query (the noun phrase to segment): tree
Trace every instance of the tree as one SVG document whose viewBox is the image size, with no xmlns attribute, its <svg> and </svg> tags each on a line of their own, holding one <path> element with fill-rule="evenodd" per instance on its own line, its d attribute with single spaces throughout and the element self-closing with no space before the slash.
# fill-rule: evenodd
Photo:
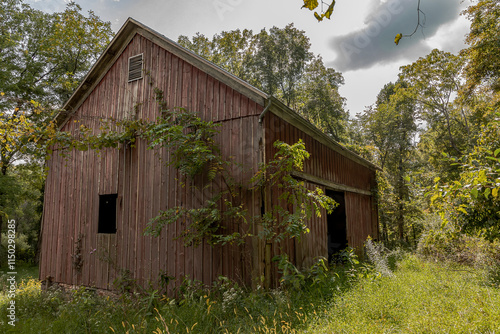
<svg viewBox="0 0 500 334">
<path fill-rule="evenodd" d="M 412 64 L 401 67 L 400 79 L 408 83 L 407 94 L 416 101 L 419 107 L 419 115 L 434 131 L 445 131 L 446 151 L 460 156 L 471 137 L 466 108 L 455 100 L 456 96 L 463 86 L 462 69 L 464 65 L 464 58 L 435 49 L 425 57 L 420 58 Z"/>
<path fill-rule="evenodd" d="M 0 42 L 0 56 L 3 60 L 0 65 L 0 115 L 2 122 L 0 137 L 0 165 L 3 176 L 11 164 L 23 157 L 23 153 L 27 153 L 43 130 L 47 129 L 57 110 L 68 98 L 109 41 L 111 37 L 110 23 L 103 22 L 90 11 L 88 18 L 80 13 L 81 8 L 73 2 L 69 4 L 64 12 L 49 14 L 36 10 L 18 0 L 2 1 L 0 28 L 2 35 Z"/>
<path fill-rule="evenodd" d="M 379 93 L 375 106 L 367 109 L 358 118 L 363 127 L 367 141 L 377 149 L 378 162 L 384 171 L 379 176 L 379 206 L 382 228 L 382 238 L 388 242 L 389 226 L 396 227 L 397 238 L 402 241 L 406 236 L 405 226 L 409 224 L 412 216 L 418 215 L 418 211 L 413 200 L 409 182 L 414 162 L 415 138 L 417 132 L 416 115 L 416 102 L 405 93 L 409 86 L 405 83 L 400 81 L 395 84 L 389 82 Z"/>
<path fill-rule="evenodd" d="M 483 127 L 476 145 L 471 152 L 458 159 L 450 159 L 460 167 L 460 174 L 458 179 L 453 182 L 444 182 L 437 178 L 432 198 L 432 206 L 448 218 L 444 221 L 451 223 L 461 231 L 472 235 L 479 234 L 489 240 L 500 240 L 500 117 L 500 113 L 496 112 L 492 121 Z"/>
<path fill-rule="evenodd" d="M 179 44 L 189 49 L 208 60 L 216 64 L 222 68 L 246 81 L 250 81 L 252 77 L 250 71 L 250 65 L 253 54 L 255 37 L 252 31 L 247 29 L 241 30 L 237 29 L 232 31 L 224 31 L 219 34 L 214 35 L 211 40 L 206 37 L 202 34 L 198 33 L 190 39 L 186 36 L 181 35 L 178 39 Z"/>
<path fill-rule="evenodd" d="M 269 33 L 263 29 L 256 37 L 256 46 L 257 50 L 253 59 L 252 68 L 264 91 L 271 95 L 279 95 L 283 100 L 286 105 L 292 107 L 297 98 L 298 92 L 298 83 L 304 75 L 307 62 L 312 59 L 312 54 L 309 52 L 310 46 L 309 38 L 306 37 L 304 31 L 297 30 L 292 24 L 288 24 L 285 28 L 281 29 L 274 27 L 270 29 Z"/>
<path fill-rule="evenodd" d="M 348 115 L 344 109 L 346 101 L 339 95 L 339 88 L 344 82 L 342 75 L 331 68 L 326 68 L 320 56 L 314 56 L 310 51 L 310 42 L 304 32 L 295 28 L 292 23 L 282 29 L 274 27 L 267 31 L 263 29 L 258 35 L 246 30 L 237 30 L 220 33 L 209 39 L 203 35 L 197 34 L 191 38 L 180 36 L 178 42 L 183 46 L 195 52 L 267 93 L 281 99 L 284 103 L 297 111 L 305 118 L 336 140 L 345 141 Z"/>
<path fill-rule="evenodd" d="M 38 251 L 38 245 L 42 211 L 43 205 L 43 192 L 45 180 L 44 168 L 37 162 L 30 163 L 18 164 L 9 169 L 9 175 L 0 177 L 0 187 L 4 187 L 2 193 L 6 194 L 7 198 L 0 198 L 0 206 L 6 209 L 5 215 L 10 219 L 15 221 L 17 238 L 23 239 L 24 249 L 17 249 L 16 258 L 21 260 L 28 261 L 36 260 L 36 256 Z"/>
<path fill-rule="evenodd" d="M 345 142 L 347 139 L 346 129 L 349 115 L 345 110 L 345 98 L 341 97 L 339 93 L 339 88 L 344 82 L 342 75 L 331 68 L 325 68 L 321 57 L 317 56 L 307 65 L 303 79 L 299 87 L 299 105 L 296 107 L 300 114 L 324 132 L 331 135 L 335 140 Z"/>
<path fill-rule="evenodd" d="M 485 84 L 496 92 L 500 91 L 500 53 L 500 40 L 498 37 L 500 34 L 500 27 L 498 23 L 500 19 L 500 3 L 497 1 L 487 0 L 483 0 L 465 10 L 465 14 L 471 22 L 471 32 L 467 35 L 466 42 L 471 46 L 462 52 L 468 61 L 465 69 L 469 91 L 482 84 Z"/>
<path fill-rule="evenodd" d="M 497 110 L 500 103 L 500 41 L 498 37 L 500 33 L 500 5 L 499 1 L 483 0 L 469 7 L 463 12 L 471 21 L 471 29 L 465 40 L 470 46 L 460 53 L 465 58 L 464 75 L 466 82 L 459 94 L 460 101 L 467 105 L 469 111 L 468 115 L 469 121 L 473 127 L 474 139 L 470 146 L 459 156 L 445 156 L 446 162 L 457 169 L 456 177 L 452 180 L 436 177 L 434 189 L 431 193 L 432 208 L 441 213 L 444 223 L 452 225 L 460 232 L 482 236 L 489 240 L 500 239 L 500 198 L 499 193 L 500 178 L 499 174 L 500 160 L 500 115 Z"/>
<path fill-rule="evenodd" d="M 110 40 L 112 33 L 109 22 L 104 22 L 91 11 L 87 17 L 80 13 L 81 9 L 76 3 L 69 3 L 65 11 L 51 14 L 36 10 L 19 0 L 3 0 L 0 9 L 0 56 L 2 60 L 0 67 L 0 174 L 5 176 L 16 161 L 43 158 L 45 153 L 40 147 L 40 138 L 54 134 L 55 127 L 52 122 L 57 111 L 75 88 Z M 0 231 L 2 227 L 4 215 L 0 215 Z M 0 210 L 6 212 L 2 206 Z"/>
</svg>

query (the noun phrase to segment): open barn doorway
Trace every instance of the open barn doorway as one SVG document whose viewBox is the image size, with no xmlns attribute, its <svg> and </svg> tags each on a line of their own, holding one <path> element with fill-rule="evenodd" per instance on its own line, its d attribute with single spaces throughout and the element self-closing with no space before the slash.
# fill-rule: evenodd
<svg viewBox="0 0 500 334">
<path fill-rule="evenodd" d="M 334 199 L 339 204 L 332 213 L 327 215 L 327 223 L 328 245 L 328 258 L 329 262 L 341 260 L 336 258 L 336 254 L 337 254 L 348 246 L 347 237 L 346 215 L 345 204 L 345 198 L 344 193 L 326 189 L 326 195 Z"/>
</svg>

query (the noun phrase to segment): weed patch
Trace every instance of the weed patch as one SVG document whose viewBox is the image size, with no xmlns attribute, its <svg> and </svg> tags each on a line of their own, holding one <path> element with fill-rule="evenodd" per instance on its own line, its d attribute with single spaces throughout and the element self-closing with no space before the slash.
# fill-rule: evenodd
<svg viewBox="0 0 500 334">
<path fill-rule="evenodd" d="M 57 290 L 41 291 L 39 281 L 25 278 L 19 283 L 16 301 L 17 320 L 15 328 L 6 324 L 6 297 L 0 293 L 0 333 L 243 333 L 457 333 L 491 333 L 500 331 L 500 290 L 483 282 L 484 271 L 455 263 L 438 263 L 407 255 L 392 268 L 389 260 L 394 256 L 393 252 L 379 248 L 374 251 L 374 264 L 359 263 L 353 253 L 348 250 L 341 255 L 345 265 L 329 268 L 324 261 L 319 261 L 308 270 L 300 271 L 289 263 L 286 258 L 277 259 L 283 276 L 282 288 L 273 290 L 258 289 L 251 291 L 225 278 L 220 278 L 209 289 L 198 282 L 186 280 L 178 292 L 178 298 L 167 298 L 156 290 L 124 293 L 117 297 L 98 296 L 93 290 L 82 288 L 67 292 Z M 383 275 L 377 267 L 390 271 L 390 275 Z"/>
</svg>

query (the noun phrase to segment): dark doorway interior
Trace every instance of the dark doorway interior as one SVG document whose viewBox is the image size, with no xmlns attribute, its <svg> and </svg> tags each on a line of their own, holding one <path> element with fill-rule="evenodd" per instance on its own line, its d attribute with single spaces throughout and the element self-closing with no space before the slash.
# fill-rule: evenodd
<svg viewBox="0 0 500 334">
<path fill-rule="evenodd" d="M 339 204 L 336 208 L 332 213 L 327 215 L 327 222 L 328 244 L 328 256 L 329 262 L 335 261 L 335 254 L 346 248 L 348 246 L 347 237 L 346 217 L 345 204 L 345 198 L 343 192 L 337 192 L 326 189 L 326 195 L 334 199 Z"/>
<path fill-rule="evenodd" d="M 98 229 L 98 233 L 112 234 L 116 233 L 116 206 L 117 194 L 107 194 L 105 195 L 99 195 L 99 214 Z"/>
</svg>

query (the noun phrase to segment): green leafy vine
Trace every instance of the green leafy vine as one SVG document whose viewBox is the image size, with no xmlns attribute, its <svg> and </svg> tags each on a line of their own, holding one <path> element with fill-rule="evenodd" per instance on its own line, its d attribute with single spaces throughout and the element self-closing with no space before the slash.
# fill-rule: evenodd
<svg viewBox="0 0 500 334">
<path fill-rule="evenodd" d="M 247 237 L 254 237 L 249 231 L 256 224 L 261 227 L 257 236 L 271 242 L 278 242 L 288 238 L 300 238 L 302 233 L 308 233 L 307 220 L 314 215 L 320 216 L 323 208 L 330 213 L 337 205 L 334 200 L 325 195 L 320 188 L 310 189 L 301 181 L 292 176 L 293 171 L 303 171 L 304 161 L 310 157 L 302 140 L 291 145 L 278 141 L 273 144 L 277 150 L 273 160 L 261 165 L 248 184 L 237 184 L 230 171 L 239 167 L 232 159 L 223 159 L 218 144 L 215 139 L 220 130 L 220 125 L 210 121 L 204 121 L 195 112 L 180 108 L 168 108 L 164 100 L 162 91 L 156 88 L 154 92 L 159 108 L 159 115 L 155 121 L 148 122 L 131 117 L 118 121 L 113 119 L 101 120 L 101 125 L 97 134 L 83 124 L 74 133 L 60 132 L 54 136 L 51 144 L 63 151 L 74 149 L 85 151 L 90 149 L 97 150 L 110 147 L 115 148 L 121 143 L 133 146 L 138 138 L 147 140 L 149 149 L 166 148 L 170 153 L 170 160 L 166 163 L 176 168 L 182 176 L 182 184 L 193 190 L 211 194 L 200 207 L 175 206 L 159 212 L 157 216 L 149 221 L 145 230 L 146 235 L 159 236 L 164 227 L 180 222 L 184 227 L 176 237 L 182 238 L 186 246 L 198 246 L 204 241 L 211 245 L 233 243 L 242 244 Z M 240 199 L 240 191 L 254 191 L 263 193 L 263 188 L 279 191 L 278 203 L 274 203 L 263 215 L 248 218 L 248 211 Z M 227 223 L 238 224 L 238 232 L 226 232 Z M 211 185 L 216 180 L 221 180 L 221 187 L 216 192 Z M 197 176 L 203 176 L 202 188 L 196 180 Z"/>
</svg>

